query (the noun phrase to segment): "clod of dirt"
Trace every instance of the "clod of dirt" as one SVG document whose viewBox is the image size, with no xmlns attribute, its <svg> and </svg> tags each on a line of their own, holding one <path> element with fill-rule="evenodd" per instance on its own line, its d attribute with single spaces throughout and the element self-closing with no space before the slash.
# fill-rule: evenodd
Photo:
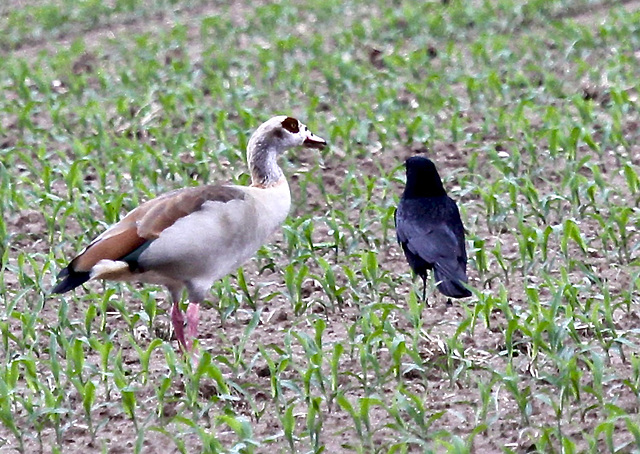
<svg viewBox="0 0 640 454">
<path fill-rule="evenodd" d="M 383 52 L 378 49 L 374 48 L 370 48 L 369 51 L 369 61 L 372 65 L 374 67 L 377 69 L 382 69 L 386 66 L 383 59 Z"/>
<path fill-rule="evenodd" d="M 177 404 L 173 402 L 171 402 L 163 405 L 161 409 L 162 413 L 162 416 L 168 418 L 172 418 L 177 415 Z"/>
<path fill-rule="evenodd" d="M 210 399 L 217 394 L 217 390 L 215 385 L 211 382 L 206 382 L 201 384 L 200 389 L 200 393 L 202 397 L 206 399 Z"/>
<path fill-rule="evenodd" d="M 276 322 L 283 322 L 288 320 L 288 314 L 285 310 L 281 310 L 275 315 L 274 320 Z"/>
<path fill-rule="evenodd" d="M 403 373 L 403 377 L 409 380 L 417 380 L 422 378 L 422 377 L 420 373 L 417 369 L 411 369 Z"/>
<path fill-rule="evenodd" d="M 270 376 L 270 370 L 268 366 L 269 365 L 263 364 L 265 365 L 259 366 L 256 369 L 256 375 L 261 378 L 271 377 Z"/>
<path fill-rule="evenodd" d="M 72 72 L 77 75 L 84 73 L 92 73 L 96 64 L 97 59 L 95 55 L 91 53 L 84 53 L 73 63 L 72 68 Z"/>
</svg>

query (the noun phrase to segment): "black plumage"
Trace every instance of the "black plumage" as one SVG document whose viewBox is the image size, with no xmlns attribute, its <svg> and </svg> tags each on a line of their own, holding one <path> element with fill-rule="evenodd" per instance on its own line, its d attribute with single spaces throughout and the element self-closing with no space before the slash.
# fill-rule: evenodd
<svg viewBox="0 0 640 454">
<path fill-rule="evenodd" d="M 87 282 L 90 278 L 90 272 L 76 272 L 70 265 L 65 268 L 58 274 L 57 279 L 62 279 L 51 291 L 52 294 L 59 294 L 64 293 L 73 289 Z"/>
<path fill-rule="evenodd" d="M 427 158 L 415 155 L 406 161 L 406 186 L 395 214 L 395 218 L 397 238 L 412 269 L 423 281 L 423 300 L 426 299 L 426 286 L 427 270 L 433 270 L 438 290 L 448 297 L 459 298 L 471 296 L 469 289 L 464 286 L 468 281 L 466 273 L 467 257 L 465 243 L 464 229 L 456 203 L 447 195 L 439 175 L 433 162 Z"/>
</svg>

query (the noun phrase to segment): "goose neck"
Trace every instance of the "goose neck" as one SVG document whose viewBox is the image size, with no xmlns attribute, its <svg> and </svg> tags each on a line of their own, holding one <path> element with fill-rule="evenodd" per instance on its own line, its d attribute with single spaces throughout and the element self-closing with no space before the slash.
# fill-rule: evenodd
<svg viewBox="0 0 640 454">
<path fill-rule="evenodd" d="M 257 143 L 251 143 L 248 152 L 248 163 L 252 179 L 252 186 L 263 187 L 270 187 L 276 185 L 284 175 L 277 163 L 277 152 L 273 146 L 269 146 L 258 141 Z"/>
</svg>

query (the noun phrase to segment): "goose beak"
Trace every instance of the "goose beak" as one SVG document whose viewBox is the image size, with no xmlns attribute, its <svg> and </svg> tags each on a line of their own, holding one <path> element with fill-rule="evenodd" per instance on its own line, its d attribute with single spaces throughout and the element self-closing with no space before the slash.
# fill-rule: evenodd
<svg viewBox="0 0 640 454">
<path fill-rule="evenodd" d="M 319 150 L 324 149 L 327 144 L 325 140 L 318 136 L 312 133 L 309 133 L 307 137 L 305 139 L 303 143 L 304 146 L 308 148 L 321 149 Z"/>
</svg>

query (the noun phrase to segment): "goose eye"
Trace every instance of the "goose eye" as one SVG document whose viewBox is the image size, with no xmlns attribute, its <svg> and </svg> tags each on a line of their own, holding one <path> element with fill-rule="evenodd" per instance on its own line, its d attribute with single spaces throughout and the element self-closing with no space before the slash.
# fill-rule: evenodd
<svg viewBox="0 0 640 454">
<path fill-rule="evenodd" d="M 299 132 L 299 121 L 291 117 L 287 117 L 282 121 L 282 125 L 284 129 L 288 130 L 290 132 L 295 134 Z"/>
</svg>

